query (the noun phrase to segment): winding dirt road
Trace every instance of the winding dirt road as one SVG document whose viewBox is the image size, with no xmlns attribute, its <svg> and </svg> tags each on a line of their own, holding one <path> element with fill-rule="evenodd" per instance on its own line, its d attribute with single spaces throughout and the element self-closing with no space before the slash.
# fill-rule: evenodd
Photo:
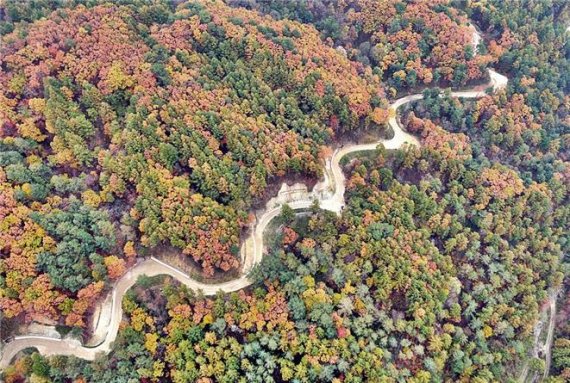
<svg viewBox="0 0 570 383">
<path fill-rule="evenodd" d="M 309 208 L 315 200 L 319 202 L 320 208 L 340 214 L 344 206 L 345 178 L 339 162 L 346 154 L 375 149 L 381 143 L 387 149 L 398 149 L 406 145 L 419 146 L 419 140 L 402 129 L 398 121 L 396 112 L 398 108 L 410 102 L 424 98 L 420 93 L 398 99 L 390 105 L 391 117 L 388 122 L 394 133 L 393 139 L 381 140 L 374 143 L 349 145 L 336 149 L 330 158 L 325 160 L 324 180 L 318 183 L 311 192 L 298 193 L 294 190 L 282 190 L 278 196 L 279 203 L 268 204 L 265 211 L 259 216 L 257 223 L 251 234 L 242 244 L 241 257 L 243 267 L 242 276 L 234 280 L 218 284 L 205 284 L 193 279 L 183 272 L 152 257 L 139 263 L 118 280 L 111 292 L 111 299 L 106 299 L 100 310 L 109 310 L 96 325 L 95 333 L 106 334 L 103 341 L 95 347 L 85 347 L 76 339 L 59 339 L 42 336 L 17 336 L 11 341 L 5 344 L 0 359 L 0 369 L 4 369 L 19 352 L 28 348 L 34 348 L 44 355 L 71 355 L 88 360 L 94 360 L 99 353 L 108 353 L 116 337 L 123 316 L 121 303 L 124 295 L 135 283 L 140 276 L 170 275 L 192 290 L 201 290 L 204 295 L 215 295 L 218 291 L 231 292 L 248 287 L 251 283 L 247 276 L 253 266 L 260 263 L 264 253 L 263 232 L 272 219 L 280 214 L 283 203 L 287 203 L 293 209 L 300 210 Z M 507 78 L 489 69 L 491 87 L 496 91 L 505 87 L 507 83 Z M 478 98 L 486 95 L 485 90 L 473 89 L 475 90 L 452 92 L 452 97 L 465 98 Z M 474 31 L 474 46 L 479 40 L 479 35 Z"/>
<path fill-rule="evenodd" d="M 539 320 L 535 327 L 535 336 L 533 348 L 531 352 L 531 358 L 540 358 L 540 354 L 544 354 L 545 366 L 541 379 L 545 380 L 549 374 L 551 362 L 551 351 L 554 334 L 556 314 L 556 303 L 560 290 L 556 288 L 549 296 L 548 301 L 548 305 L 543 309 L 542 314 L 547 311 L 549 316 L 547 330 L 547 335 L 544 343 L 540 343 L 540 338 L 544 330 L 544 320 Z M 529 360 L 526 360 L 522 367 L 521 372 L 518 378 L 518 383 L 535 382 L 540 375 L 534 370 L 528 379 L 530 369 Z"/>
<path fill-rule="evenodd" d="M 5 345 L 0 361 L 0 368 L 5 368 L 19 351 L 34 347 L 43 355 L 71 355 L 88 360 L 93 360 L 98 353 L 108 353 L 117 335 L 119 326 L 123 316 L 121 303 L 124 295 L 135 283 L 139 276 L 169 275 L 193 290 L 201 290 L 204 295 L 213 295 L 220 291 L 231 292 L 243 289 L 252 284 L 247 276 L 252 267 L 261 262 L 264 250 L 263 241 L 264 230 L 273 219 L 280 214 L 282 205 L 278 205 L 266 210 L 259 219 L 251 235 L 242 246 L 242 257 L 243 269 L 242 276 L 234 280 L 218 284 L 205 284 L 193 279 L 181 271 L 160 261 L 153 257 L 138 264 L 126 273 L 116 284 L 112 291 L 111 315 L 107 315 L 108 321 L 98 322 L 98 327 L 106 328 L 106 336 L 103 342 L 95 347 L 83 347 L 79 341 L 72 339 L 57 339 L 40 336 L 18 336 Z M 356 152 L 376 149 L 379 144 L 383 144 L 386 149 L 398 149 L 407 144 L 419 146 L 418 139 L 402 130 L 395 113 L 398 108 L 407 103 L 422 99 L 422 94 L 415 94 L 398 99 L 390 106 L 393 111 L 389 124 L 394 132 L 394 137 L 389 140 L 380 140 L 374 143 L 348 145 L 334 151 L 333 156 L 325 161 L 325 179 L 303 200 L 287 201 L 288 205 L 295 210 L 308 209 L 316 199 L 322 208 L 339 214 L 344 206 L 345 178 L 339 163 L 345 155 Z M 490 69 L 491 85 L 496 90 L 506 87 L 507 78 Z M 451 96 L 463 98 L 481 98 L 487 93 L 478 90 L 453 92 Z"/>
</svg>

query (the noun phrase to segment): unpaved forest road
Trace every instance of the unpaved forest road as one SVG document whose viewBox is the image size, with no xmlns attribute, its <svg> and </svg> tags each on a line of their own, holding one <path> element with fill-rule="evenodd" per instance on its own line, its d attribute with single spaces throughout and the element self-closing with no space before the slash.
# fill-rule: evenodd
<svg viewBox="0 0 570 383">
<path fill-rule="evenodd" d="M 547 310 L 549 311 L 549 318 L 547 332 L 547 337 L 544 343 L 540 343 L 540 336 L 544 330 L 544 323 L 541 319 L 535 327 L 535 339 L 532 351 L 532 358 L 538 358 L 541 351 L 544 353 L 545 359 L 545 369 L 543 373 L 542 379 L 546 379 L 549 373 L 551 361 L 551 350 L 554 334 L 556 314 L 556 303 L 558 295 L 561 290 L 557 289 L 549 295 L 548 302 L 548 306 L 543 309 L 543 312 Z M 519 383 L 523 383 L 527 381 L 529 370 L 529 361 L 527 360 L 524 364 L 518 379 Z M 529 382 L 535 382 L 538 374 L 534 371 Z"/>
<path fill-rule="evenodd" d="M 108 353 L 117 335 L 122 316 L 122 299 L 127 290 L 131 288 L 140 276 L 169 275 L 193 290 L 202 290 L 204 295 L 213 295 L 219 291 L 231 292 L 243 289 L 252 283 L 247 276 L 252 267 L 260 262 L 263 256 L 263 233 L 270 221 L 281 213 L 281 204 L 265 211 L 259 219 L 251 235 L 242 246 L 242 255 L 243 271 L 241 277 L 231 281 L 218 284 L 205 284 L 195 280 L 179 270 L 154 258 L 139 263 L 119 279 L 111 292 L 112 296 L 110 305 L 103 306 L 102 310 L 111 310 L 108 321 L 99 322 L 97 326 L 106 330 L 105 340 L 96 347 L 84 347 L 75 339 L 57 339 L 40 336 L 17 336 L 5 345 L 0 361 L 0 368 L 5 368 L 19 351 L 32 347 L 37 349 L 42 355 L 72 355 L 92 361 L 98 353 Z M 331 157 L 325 161 L 325 180 L 319 183 L 306 199 L 286 202 L 294 210 L 307 209 L 317 200 L 321 208 L 340 214 L 344 204 L 345 179 L 339 163 L 343 156 L 351 153 L 368 150 L 375 150 L 380 143 L 387 149 L 398 149 L 407 144 L 419 146 L 417 138 L 403 131 L 397 119 L 395 111 L 404 104 L 424 98 L 420 93 L 397 99 L 390 107 L 395 114 L 388 121 L 394 132 L 394 137 L 388 140 L 380 140 L 374 143 L 348 145 L 336 150 Z M 507 83 L 507 78 L 489 69 L 491 85 L 495 91 L 504 88 Z M 467 98 L 478 98 L 486 95 L 484 90 L 451 92 L 452 97 Z M 99 327 L 94 331 L 101 331 Z"/>
<path fill-rule="evenodd" d="M 71 355 L 88 360 L 94 360 L 99 353 L 108 353 L 117 335 L 122 318 L 122 300 L 124 295 L 135 283 L 139 276 L 169 275 L 193 290 L 201 290 L 204 295 L 213 295 L 219 291 L 231 292 L 243 289 L 252 284 L 247 275 L 253 266 L 260 263 L 263 256 L 263 234 L 270 221 L 280 214 L 282 203 L 272 206 L 268 205 L 266 209 L 258 218 L 257 223 L 251 234 L 244 242 L 241 249 L 241 258 L 243 269 L 240 277 L 234 280 L 218 284 L 204 284 L 190 277 L 181 271 L 152 257 L 139 263 L 118 280 L 110 294 L 99 309 L 103 311 L 110 310 L 110 314 L 99 316 L 107 320 L 99 320 L 94 333 L 105 334 L 103 342 L 94 347 L 84 347 L 79 341 L 72 339 L 59 339 L 36 335 L 18 336 L 4 346 L 0 360 L 0 369 L 7 367 L 18 352 L 28 348 L 35 348 L 43 355 Z M 351 153 L 375 149 L 381 143 L 387 149 L 398 149 L 407 144 L 419 146 L 418 139 L 404 131 L 397 120 L 396 110 L 407 103 L 422 99 L 424 95 L 416 94 L 398 99 L 390 105 L 392 115 L 388 122 L 394 133 L 393 138 L 369 144 L 353 144 L 336 149 L 331 157 L 325 160 L 324 180 L 315 185 L 312 192 L 305 195 L 300 200 L 295 193 L 281 192 L 279 196 L 294 210 L 308 209 L 316 199 L 321 208 L 339 214 L 344 206 L 345 178 L 339 163 L 344 156 Z M 490 69 L 490 86 L 496 91 L 506 87 L 508 78 Z M 452 97 L 465 98 L 480 98 L 487 94 L 479 87 L 472 90 L 452 92 Z M 474 30 L 474 48 L 480 39 L 479 34 Z"/>
</svg>

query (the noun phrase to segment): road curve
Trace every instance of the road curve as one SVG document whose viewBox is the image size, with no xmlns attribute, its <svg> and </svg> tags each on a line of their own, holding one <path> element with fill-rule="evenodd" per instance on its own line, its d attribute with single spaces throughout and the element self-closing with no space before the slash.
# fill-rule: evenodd
<svg viewBox="0 0 570 383">
<path fill-rule="evenodd" d="M 213 295 L 220 291 L 231 292 L 243 289 L 252 284 L 247 275 L 253 266 L 260 263 L 263 256 L 263 233 L 270 221 L 280 214 L 282 203 L 265 211 L 261 216 L 251 235 L 242 246 L 242 259 L 243 269 L 242 276 L 234 280 L 217 284 L 207 284 L 197 281 L 181 271 L 160 261 L 153 257 L 139 263 L 118 280 L 112 291 L 111 315 L 108 322 L 97 325 L 107 327 L 105 340 L 96 347 L 84 347 L 75 339 L 60 339 L 38 336 L 18 336 L 5 345 L 0 361 L 0 369 L 5 368 L 19 351 L 32 347 L 37 349 L 42 355 L 71 355 L 88 360 L 93 360 L 98 353 L 108 353 L 117 335 L 119 326 L 123 316 L 121 303 L 124 295 L 134 284 L 140 276 L 169 275 L 193 290 L 201 290 L 204 295 Z M 316 199 L 322 208 L 339 214 L 344 205 L 345 179 L 339 162 L 345 155 L 356 152 L 375 149 L 381 143 L 387 149 L 397 149 L 407 145 L 419 146 L 419 139 L 403 131 L 397 119 L 396 110 L 405 104 L 424 98 L 420 93 L 398 99 L 389 107 L 393 112 L 388 122 L 394 132 L 393 138 L 372 143 L 347 145 L 334 151 L 333 155 L 325 161 L 325 180 L 309 194 L 309 199 L 286 201 L 290 207 L 296 210 L 309 208 Z M 507 78 L 489 69 L 493 90 L 504 88 L 507 82 Z M 452 97 L 477 98 L 487 95 L 483 90 L 451 92 Z"/>
<path fill-rule="evenodd" d="M 280 214 L 282 204 L 286 203 L 295 210 L 307 209 L 317 200 L 321 208 L 339 214 L 344 206 L 345 178 L 340 165 L 340 160 L 347 154 L 368 150 L 375 150 L 380 143 L 387 149 L 398 149 L 406 145 L 419 146 L 419 140 L 403 130 L 398 121 L 396 112 L 398 108 L 410 102 L 422 99 L 423 94 L 415 94 L 398 99 L 390 105 L 391 113 L 388 123 L 395 135 L 387 141 L 382 139 L 370 144 L 353 144 L 337 148 L 330 157 L 325 160 L 324 180 L 318 183 L 310 193 L 304 193 L 300 200 L 294 191 L 280 191 L 278 198 L 279 203 L 268 204 L 265 211 L 261 214 L 250 236 L 242 243 L 241 256 L 243 270 L 239 278 L 219 284 L 205 284 L 195 280 L 183 272 L 152 257 L 139 263 L 118 280 L 111 292 L 110 304 L 101 306 L 101 310 L 111 310 L 110 315 L 105 315 L 108 319 L 98 323 L 95 332 L 106 333 L 104 340 L 96 347 L 85 347 L 76 339 L 59 339 L 42 336 L 15 336 L 12 341 L 5 344 L 0 357 L 0 369 L 6 368 L 19 351 L 29 348 L 36 348 L 42 355 L 71 355 L 88 360 L 94 360 L 98 354 L 110 352 L 112 344 L 116 338 L 123 315 L 121 302 L 124 295 L 135 283 L 140 276 L 169 275 L 193 290 L 201 290 L 204 295 L 213 295 L 220 291 L 231 292 L 243 289 L 252 283 L 247 276 L 252 267 L 260 263 L 264 253 L 263 232 L 271 220 Z M 506 87 L 507 78 L 490 69 L 490 87 L 495 91 Z M 452 97 L 467 98 L 478 98 L 486 95 L 485 91 L 474 89 L 474 90 L 451 92 Z M 474 36 L 478 36 L 475 31 Z"/>
</svg>

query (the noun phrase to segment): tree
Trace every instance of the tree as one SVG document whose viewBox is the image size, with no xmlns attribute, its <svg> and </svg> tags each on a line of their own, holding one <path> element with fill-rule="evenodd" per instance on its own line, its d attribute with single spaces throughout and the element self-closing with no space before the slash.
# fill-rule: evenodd
<svg viewBox="0 0 570 383">
<path fill-rule="evenodd" d="M 281 210 L 280 217 L 281 221 L 286 224 L 289 224 L 294 221 L 296 215 L 294 210 L 287 204 L 286 203 L 281 206 Z"/>
<path fill-rule="evenodd" d="M 31 216 L 39 224 L 59 243 L 53 251 L 45 252 L 38 254 L 38 267 L 49 274 L 51 280 L 55 286 L 76 292 L 93 281 L 90 265 L 102 264 L 103 259 L 97 252 L 109 252 L 115 244 L 113 227 L 105 213 L 95 210 L 72 199 L 66 210 L 57 210 L 45 215 L 35 213 Z"/>
</svg>

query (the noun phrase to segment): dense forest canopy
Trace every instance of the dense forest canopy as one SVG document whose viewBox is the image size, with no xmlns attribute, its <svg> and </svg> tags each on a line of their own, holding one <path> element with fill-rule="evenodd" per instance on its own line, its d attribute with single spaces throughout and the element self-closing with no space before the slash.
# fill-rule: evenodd
<svg viewBox="0 0 570 383">
<path fill-rule="evenodd" d="M 570 80 L 569 7 L 564 0 L 512 1 L 261 0 L 121 1 L 77 0 L 6 1 L 0 7 L 0 306 L 4 317 L 84 328 L 92 304 L 141 256 L 169 248 L 185 254 L 206 277 L 239 269 L 239 245 L 252 211 L 284 177 L 322 177 L 322 161 L 340 139 L 360 132 L 388 136 L 389 100 L 400 94 L 423 92 L 424 99 L 405 107 L 399 117 L 406 130 L 420 138 L 421 147 L 363 153 L 345 159 L 346 206 L 340 217 L 314 207 L 306 217 L 283 213 L 273 230 L 267 255 L 250 276 L 256 283 L 249 289 L 207 298 L 166 277 L 141 280 L 123 299 L 124 317 L 113 352 L 90 363 L 77 358 L 26 353 L 3 372 L 5 382 L 456 382 L 515 382 L 523 365 L 529 365 L 532 373 L 543 374 L 544 360 L 531 359 L 534 328 L 552 291 L 568 292 L 570 149 Z M 561 298 L 562 309 L 552 350 L 551 383 L 570 380 L 570 332 L 567 325 L 567 298 Z M 508 88 L 473 101 L 452 98 L 447 88 L 483 84 L 489 65 L 508 76 Z M 473 28 L 480 29 L 483 38 L 475 49 L 472 44 Z"/>
<path fill-rule="evenodd" d="M 426 1 L 357 0 L 342 1 L 334 0 L 323 0 L 313 1 L 297 0 L 283 2 L 230 0 L 229 4 L 257 9 L 267 12 L 276 18 L 289 18 L 313 24 L 320 31 L 323 38 L 342 47 L 349 57 L 366 65 L 370 65 L 376 73 L 380 74 L 387 85 L 391 95 L 413 88 L 437 84 L 461 86 L 479 79 L 485 75 L 484 67 L 498 58 L 505 42 L 502 37 L 491 41 L 488 51 L 484 44 L 477 47 L 472 46 L 473 27 L 464 13 L 453 7 L 448 0 Z"/>
<path fill-rule="evenodd" d="M 247 223 L 250 204 L 263 197 L 269 181 L 291 173 L 319 177 L 322 152 L 335 136 L 358 128 L 381 128 L 387 116 L 387 104 L 379 77 L 361 64 L 350 61 L 322 42 L 315 28 L 292 21 L 278 21 L 244 9 L 233 9 L 220 2 L 191 2 L 176 9 L 161 3 L 145 6 L 102 4 L 90 8 L 83 6 L 58 10 L 33 24 L 20 23 L 2 37 L 0 82 L 1 126 L 0 180 L 2 184 L 3 248 L 1 305 L 11 317 L 23 312 L 29 317 L 47 315 L 54 320 L 63 314 L 71 326 L 82 313 L 72 308 L 79 292 L 109 278 L 115 268 L 131 262 L 139 245 L 152 249 L 164 243 L 178 248 L 201 265 L 206 275 L 239 267 L 237 254 L 241 228 Z M 28 301 L 37 299 L 32 281 L 41 277 L 45 302 L 37 308 Z M 37 234 L 23 236 L 29 227 Z"/>
</svg>

